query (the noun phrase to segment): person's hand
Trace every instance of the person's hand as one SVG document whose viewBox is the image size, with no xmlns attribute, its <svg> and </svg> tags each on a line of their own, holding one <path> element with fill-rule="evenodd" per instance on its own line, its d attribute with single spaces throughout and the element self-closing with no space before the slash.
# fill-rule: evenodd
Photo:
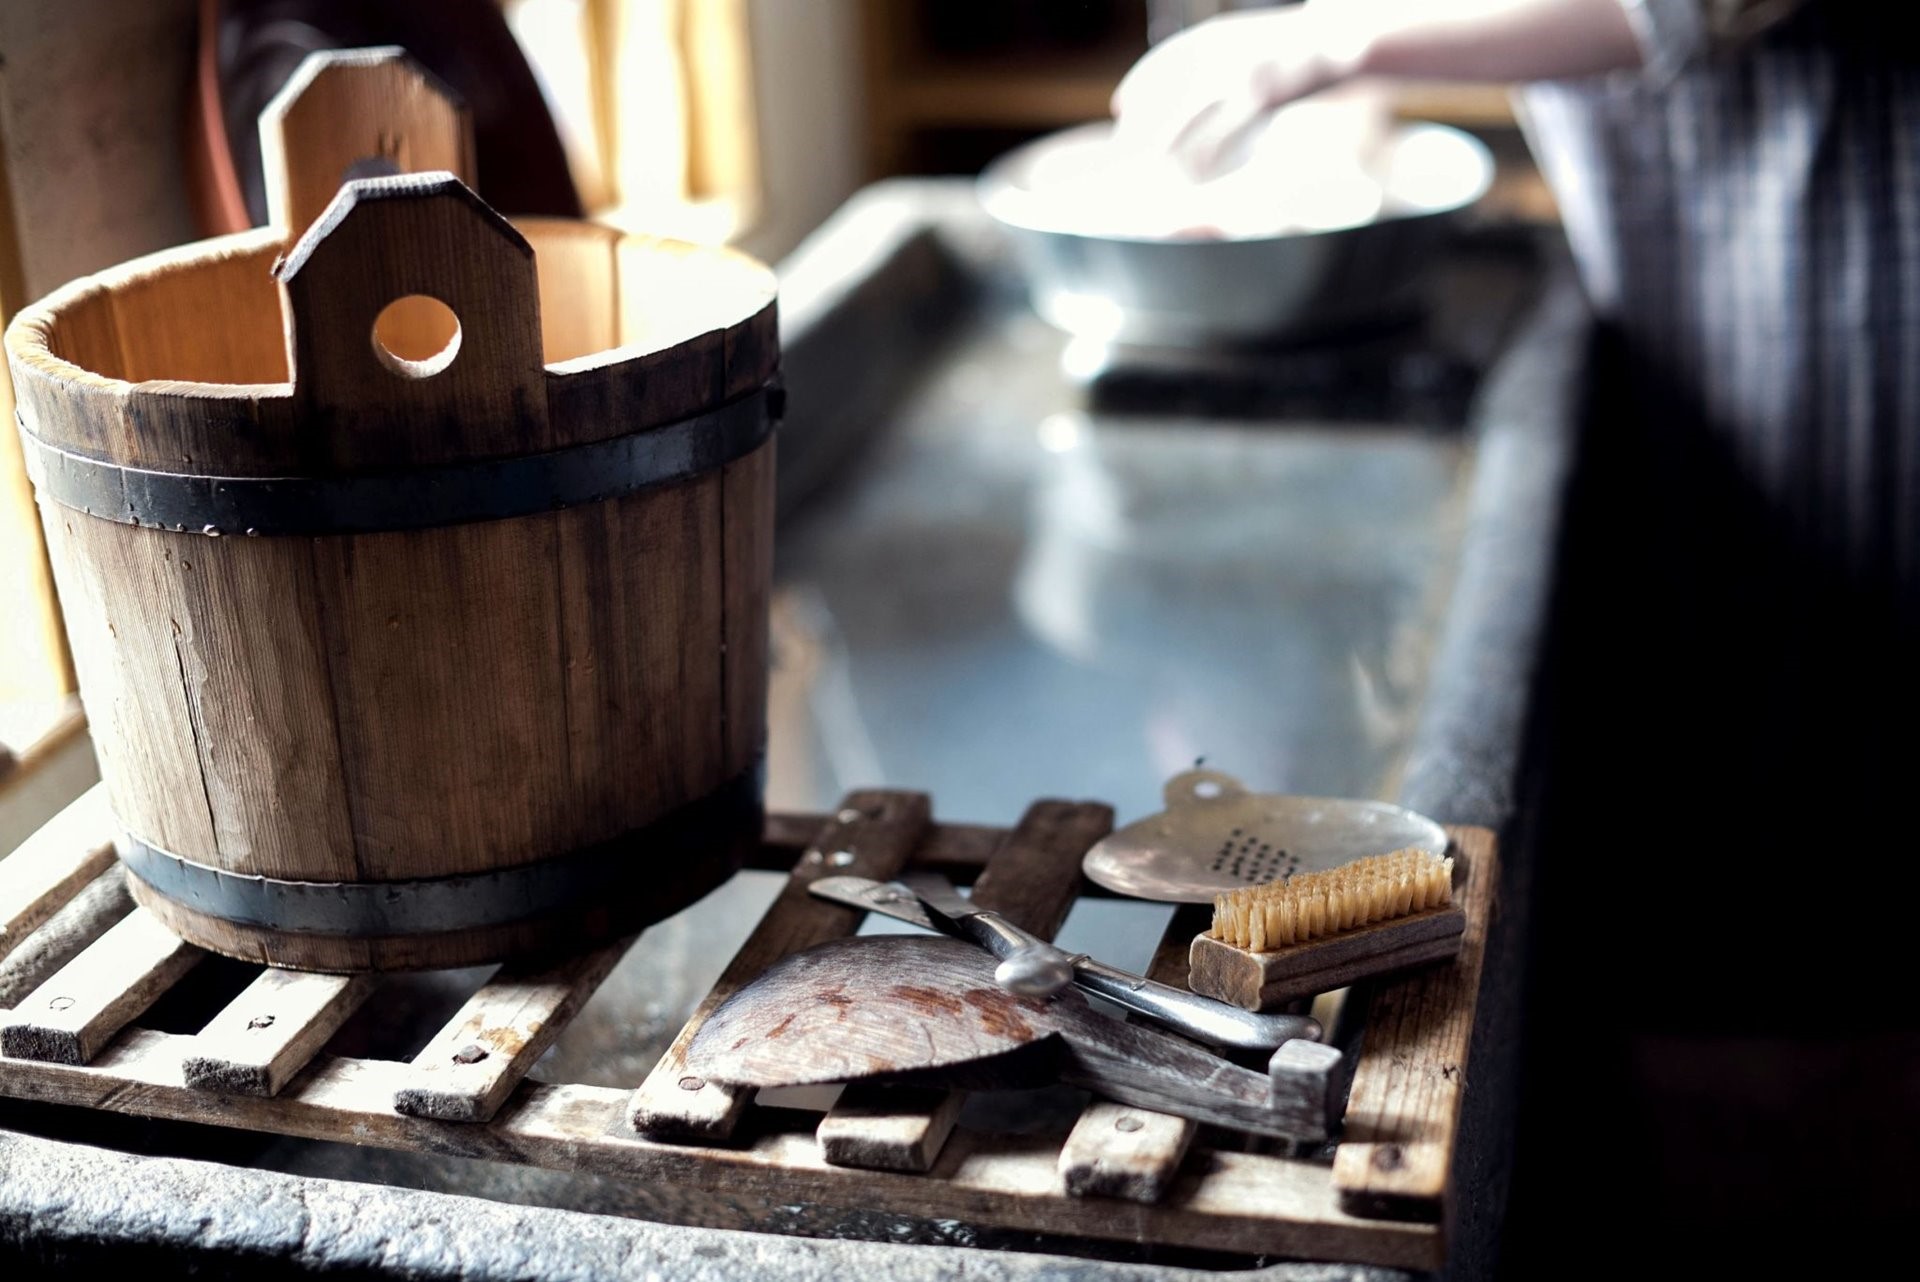
<svg viewBox="0 0 1920 1282">
<path fill-rule="evenodd" d="M 1112 97 L 1117 143 L 1146 152 L 1172 154 L 1197 176 L 1211 173 L 1256 123 L 1275 108 L 1346 80 L 1354 71 L 1357 53 L 1320 5 L 1308 4 L 1268 10 L 1229 13 L 1208 19 L 1157 44 L 1126 74 Z"/>
</svg>

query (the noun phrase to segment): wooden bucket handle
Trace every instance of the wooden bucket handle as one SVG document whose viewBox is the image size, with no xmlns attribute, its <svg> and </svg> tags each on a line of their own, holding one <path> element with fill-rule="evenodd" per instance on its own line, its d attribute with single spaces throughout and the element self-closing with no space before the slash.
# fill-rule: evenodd
<svg viewBox="0 0 1920 1282">
<path fill-rule="evenodd" d="M 452 90 L 396 46 L 310 53 L 261 114 L 258 125 L 270 224 L 283 230 L 289 242 L 312 225 L 347 180 L 384 174 L 446 171 L 476 186 L 475 150 L 470 115 Z"/>
<path fill-rule="evenodd" d="M 282 283 L 290 367 L 303 422 L 312 426 L 315 461 L 341 467 L 404 466 L 540 449 L 548 440 L 537 285 L 532 252 L 524 238 L 473 194 L 474 148 L 470 117 L 451 90 L 397 46 L 311 53 L 262 114 L 259 124 L 270 219 L 291 245 L 275 271 Z"/>
<path fill-rule="evenodd" d="M 551 449 L 535 255 L 524 237 L 450 172 L 351 180 L 274 269 L 282 289 L 295 408 L 312 441 L 314 463 L 347 470 L 418 465 Z M 419 360 L 395 354 L 382 313 L 397 301 L 422 295 L 445 306 L 459 323 L 443 350 Z"/>
</svg>

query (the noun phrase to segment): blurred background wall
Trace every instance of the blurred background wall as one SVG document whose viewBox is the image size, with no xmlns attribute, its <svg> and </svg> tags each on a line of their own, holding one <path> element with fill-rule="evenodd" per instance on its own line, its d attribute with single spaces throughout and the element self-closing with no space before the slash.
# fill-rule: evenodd
<svg viewBox="0 0 1920 1282">
<path fill-rule="evenodd" d="M 749 0 L 764 206 L 761 220 L 740 238 L 743 249 L 776 261 L 853 192 L 865 178 L 864 140 L 866 97 L 863 86 L 860 0 Z"/>
</svg>

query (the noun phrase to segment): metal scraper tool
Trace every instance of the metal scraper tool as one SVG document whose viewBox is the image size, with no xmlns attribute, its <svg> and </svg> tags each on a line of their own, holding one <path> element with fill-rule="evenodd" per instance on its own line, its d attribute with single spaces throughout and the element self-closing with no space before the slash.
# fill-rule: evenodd
<svg viewBox="0 0 1920 1282">
<path fill-rule="evenodd" d="M 1067 957 L 1071 982 L 1084 991 L 1102 997 L 1178 1032 L 1221 1048 L 1270 1051 L 1293 1039 L 1319 1040 L 1323 1032 L 1317 1021 L 1304 1016 L 1250 1011 L 1134 974 L 1078 954 Z M 854 876 L 830 876 L 814 880 L 808 887 L 813 895 L 979 944 L 998 959 L 1004 957 L 1043 942 L 1001 918 L 1000 928 L 978 935 L 963 932 L 962 924 L 928 910 L 927 904 L 908 887 Z"/>
<path fill-rule="evenodd" d="M 1048 999 L 1015 996 L 994 983 L 992 959 L 972 945 L 945 938 L 882 936 L 838 939 L 786 957 L 723 1002 L 698 1031 L 685 1052 L 689 1072 L 710 1080 L 747 1087 L 789 1086 L 903 1077 L 919 1083 L 1006 1087 L 1071 1083 L 1122 1103 L 1255 1133 L 1311 1140 L 1324 1139 L 1341 1106 L 1345 1061 L 1340 1051 L 1314 1041 L 1290 1040 L 1273 1053 L 1265 1074 L 1237 1066 L 1177 1037 L 1100 1015 L 1072 988 Z"/>
<path fill-rule="evenodd" d="M 1089 850 L 1082 861 L 1087 878 L 1117 893 L 1155 901 L 1206 903 L 1222 892 L 1269 882 L 1301 872 L 1333 869 L 1359 858 L 1413 848 L 1444 855 L 1450 841 L 1440 824 L 1415 812 L 1383 802 L 1250 793 L 1233 775 L 1197 768 L 1172 778 L 1163 791 L 1167 809 L 1116 830 Z"/>
</svg>

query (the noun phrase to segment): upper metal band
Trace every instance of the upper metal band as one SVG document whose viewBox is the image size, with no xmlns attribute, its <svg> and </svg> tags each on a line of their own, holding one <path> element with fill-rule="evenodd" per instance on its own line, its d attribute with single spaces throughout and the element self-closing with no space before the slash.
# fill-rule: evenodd
<svg viewBox="0 0 1920 1282">
<path fill-rule="evenodd" d="M 120 523 L 211 535 L 336 535 L 408 530 L 508 518 L 596 502 L 695 477 L 751 453 L 769 438 L 784 409 L 784 389 L 774 383 L 702 414 L 618 437 L 543 453 L 339 477 L 205 476 L 134 468 L 67 451 L 40 438 L 19 421 L 29 474 L 40 494 L 70 508 Z"/>
<path fill-rule="evenodd" d="M 722 859 L 741 833 L 756 837 L 761 819 L 762 769 L 759 765 L 638 831 L 539 862 L 474 874 L 385 882 L 307 882 L 236 873 L 189 860 L 126 834 L 116 842 L 122 863 L 153 891 L 185 907 L 240 925 L 349 938 L 412 936 L 504 925 L 586 903 L 608 904 L 651 895 L 673 896 L 673 879 Z"/>
</svg>

